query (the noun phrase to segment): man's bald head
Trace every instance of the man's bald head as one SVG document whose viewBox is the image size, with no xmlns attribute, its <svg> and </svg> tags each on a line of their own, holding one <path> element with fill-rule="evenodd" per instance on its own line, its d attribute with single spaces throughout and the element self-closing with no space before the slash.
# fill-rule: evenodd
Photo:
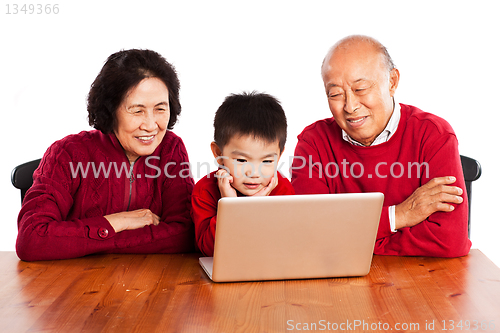
<svg viewBox="0 0 500 333">
<path fill-rule="evenodd" d="M 333 54 L 338 51 L 351 49 L 358 46 L 363 45 L 366 47 L 369 47 L 381 55 L 383 61 L 388 73 L 395 68 L 395 66 L 392 59 L 385 46 L 380 43 L 379 41 L 374 38 L 368 36 L 362 35 L 352 35 L 344 38 L 340 40 L 331 47 L 324 59 L 322 65 L 321 71 L 323 76 L 325 70 L 328 65 Z"/>
</svg>

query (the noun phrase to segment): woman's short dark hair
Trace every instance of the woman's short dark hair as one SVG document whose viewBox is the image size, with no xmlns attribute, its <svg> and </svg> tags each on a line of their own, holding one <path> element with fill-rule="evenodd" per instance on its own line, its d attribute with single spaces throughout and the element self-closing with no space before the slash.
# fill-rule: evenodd
<svg viewBox="0 0 500 333">
<path fill-rule="evenodd" d="M 287 122 L 285 113 L 279 101 L 273 96 L 263 93 L 252 92 L 250 93 L 245 92 L 241 94 L 233 94 L 227 97 L 217 110 L 214 120 L 214 141 L 221 150 L 235 135 L 251 135 L 268 143 L 278 141 L 280 152 L 283 152 L 286 141 L 287 133 Z"/>
<path fill-rule="evenodd" d="M 169 93 L 170 119 L 167 128 L 172 129 L 181 111 L 181 107 L 179 99 L 179 94 L 180 84 L 174 67 L 169 63 L 159 53 L 149 50 L 130 49 L 132 50 L 123 50 L 109 56 L 106 62 L 98 75 L 92 85 L 88 96 L 87 105 L 89 125 L 102 132 L 107 134 L 113 132 L 116 126 L 116 112 L 118 108 L 128 91 L 139 84 L 144 78 L 159 78 L 166 86 Z"/>
</svg>

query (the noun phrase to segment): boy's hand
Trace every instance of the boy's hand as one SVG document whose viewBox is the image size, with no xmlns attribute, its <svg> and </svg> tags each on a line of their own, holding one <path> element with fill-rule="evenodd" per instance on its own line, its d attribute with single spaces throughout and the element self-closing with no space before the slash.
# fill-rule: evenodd
<svg viewBox="0 0 500 333">
<path fill-rule="evenodd" d="M 225 170 L 224 169 L 220 169 L 216 172 L 215 177 L 218 178 L 218 184 L 219 190 L 221 194 L 221 197 L 237 197 L 237 195 L 236 191 L 231 185 L 233 181 L 233 177 Z"/>
<path fill-rule="evenodd" d="M 269 184 L 253 195 L 254 196 L 267 196 L 275 189 L 278 184 L 278 178 L 273 176 Z"/>
</svg>

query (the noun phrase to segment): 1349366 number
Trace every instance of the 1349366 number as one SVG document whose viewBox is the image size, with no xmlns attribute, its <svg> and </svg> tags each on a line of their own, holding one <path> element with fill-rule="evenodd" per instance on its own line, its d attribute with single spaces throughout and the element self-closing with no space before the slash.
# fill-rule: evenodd
<svg viewBox="0 0 500 333">
<path fill-rule="evenodd" d="M 6 14 L 12 15 L 23 14 L 59 14 L 59 4 L 6 4 Z"/>
<path fill-rule="evenodd" d="M 495 325 L 494 320 L 489 321 L 483 320 L 484 321 L 472 320 L 462 320 L 458 321 L 450 320 L 443 320 L 442 322 L 443 326 L 442 331 L 452 331 L 456 330 L 465 331 L 495 331 Z"/>
</svg>

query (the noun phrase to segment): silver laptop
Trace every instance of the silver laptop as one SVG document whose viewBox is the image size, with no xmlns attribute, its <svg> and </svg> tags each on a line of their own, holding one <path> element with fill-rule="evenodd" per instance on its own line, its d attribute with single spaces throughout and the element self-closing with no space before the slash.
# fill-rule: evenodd
<svg viewBox="0 0 500 333">
<path fill-rule="evenodd" d="M 369 273 L 384 197 L 382 193 L 351 193 L 349 194 L 324 194 L 254 197 L 223 198 L 219 200 L 214 250 L 214 257 L 203 257 L 198 260 L 210 279 L 216 282 L 226 282 L 318 278 L 357 276 L 363 276 Z"/>
</svg>

